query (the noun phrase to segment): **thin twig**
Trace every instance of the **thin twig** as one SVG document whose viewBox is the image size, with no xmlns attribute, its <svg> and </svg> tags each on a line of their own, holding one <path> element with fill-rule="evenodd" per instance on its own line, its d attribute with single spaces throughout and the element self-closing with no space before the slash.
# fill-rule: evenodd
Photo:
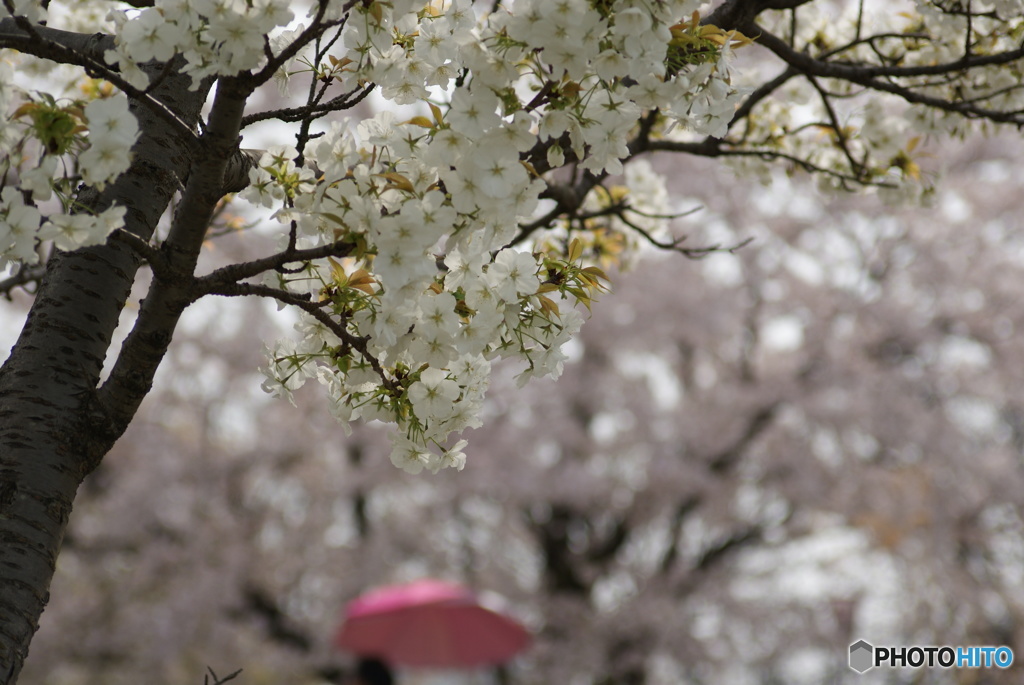
<svg viewBox="0 0 1024 685">
<path fill-rule="evenodd" d="M 349 243 L 336 242 L 325 245 L 306 249 L 286 250 L 257 260 L 225 266 L 197 279 L 194 284 L 197 297 L 213 291 L 213 289 L 259 275 L 267 271 L 274 270 L 289 263 L 306 262 L 329 257 L 344 257 L 351 253 L 354 246 Z"/>
<path fill-rule="evenodd" d="M 301 309 L 321 323 L 333 333 L 346 345 L 358 351 L 363 358 L 368 361 L 375 372 L 381 380 L 383 386 L 393 393 L 399 388 L 394 381 L 388 377 L 377 358 L 368 351 L 369 336 L 356 336 L 349 332 L 343 323 L 336 321 L 323 308 L 323 303 L 312 301 L 309 295 L 299 295 L 283 290 L 260 284 L 246 283 L 221 284 L 206 291 L 210 294 L 224 296 L 254 296 L 270 298 Z"/>
<path fill-rule="evenodd" d="M 947 63 L 906 67 L 894 67 L 846 64 L 821 60 L 793 49 L 783 40 L 764 30 L 753 21 L 739 29 L 746 33 L 759 36 L 757 42 L 770 50 L 790 65 L 807 75 L 846 80 L 876 90 L 891 93 L 913 104 L 921 104 L 938 109 L 958 113 L 967 118 L 983 118 L 994 122 L 1024 125 L 1024 120 L 1019 113 L 982 108 L 971 104 L 923 94 L 911 86 L 900 85 L 888 79 L 922 76 L 946 76 L 962 74 L 971 69 L 983 66 L 1005 64 L 1024 59 L 1024 48 L 991 55 L 974 56 Z"/>
<path fill-rule="evenodd" d="M 318 118 L 334 112 L 352 108 L 368 96 L 375 89 L 375 84 L 369 84 L 364 87 L 359 87 L 338 96 L 322 104 L 293 108 L 286 108 L 256 113 L 243 117 L 241 127 L 244 128 L 252 124 L 269 119 L 277 119 L 284 122 L 295 122 L 310 118 Z"/>
<path fill-rule="evenodd" d="M 22 264 L 14 274 L 0 281 L 0 295 L 9 301 L 12 301 L 11 292 L 17 287 L 22 287 L 31 284 L 37 284 L 45 273 L 46 267 L 45 263 L 30 265 Z"/>
<path fill-rule="evenodd" d="M 652 245 L 660 249 L 678 252 L 691 259 L 701 259 L 711 254 L 724 252 L 732 254 L 754 241 L 752 236 L 732 246 L 725 246 L 718 244 L 693 248 L 682 247 L 682 243 L 688 238 L 684 236 L 671 242 L 661 241 L 655 238 L 646 230 L 623 216 L 619 216 L 620 220 L 643 237 Z"/>
<path fill-rule="evenodd" d="M 219 678 L 213 670 L 212 668 L 208 667 L 208 675 L 204 676 L 204 685 L 222 685 L 236 678 L 243 670 L 239 669 L 223 678 Z M 208 681 L 211 676 L 213 678 L 213 682 Z"/>
<path fill-rule="evenodd" d="M 196 145 L 199 139 L 196 133 L 168 107 L 145 90 L 138 89 L 129 83 L 113 68 L 77 50 L 66 46 L 56 40 L 47 38 L 44 32 L 48 34 L 54 31 L 43 26 L 34 26 L 23 16 L 12 17 L 16 26 L 23 31 L 25 35 L 0 35 L 0 47 L 9 47 L 40 58 L 85 68 L 87 74 L 101 76 L 130 97 L 145 106 L 167 123 L 192 146 Z M 13 14 L 12 6 L 10 0 L 4 0 L 4 6 Z"/>
</svg>

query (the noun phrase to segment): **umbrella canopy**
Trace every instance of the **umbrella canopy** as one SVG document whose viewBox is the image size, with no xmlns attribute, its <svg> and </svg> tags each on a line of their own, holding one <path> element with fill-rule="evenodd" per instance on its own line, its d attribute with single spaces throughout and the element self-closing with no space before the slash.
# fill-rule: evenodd
<svg viewBox="0 0 1024 685">
<path fill-rule="evenodd" d="M 397 665 L 451 668 L 484 666 L 503 663 L 527 647 L 531 639 L 527 630 L 512 618 L 483 605 L 472 591 L 458 584 L 428 579 L 405 584 L 382 587 L 367 593 L 347 604 L 344 623 L 334 641 L 337 646 L 357 654 L 377 657 Z"/>
</svg>

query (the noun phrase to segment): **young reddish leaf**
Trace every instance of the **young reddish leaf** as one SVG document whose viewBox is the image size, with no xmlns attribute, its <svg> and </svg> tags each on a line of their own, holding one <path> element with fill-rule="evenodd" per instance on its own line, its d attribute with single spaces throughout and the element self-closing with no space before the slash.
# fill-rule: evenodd
<svg viewBox="0 0 1024 685">
<path fill-rule="evenodd" d="M 377 24 L 381 24 L 383 17 L 383 12 L 382 3 L 378 2 L 372 2 L 367 9 L 371 16 L 376 20 Z"/>
<path fill-rule="evenodd" d="M 560 312 L 557 304 L 549 298 L 539 294 L 537 297 L 540 303 L 542 312 L 554 315 L 554 316 L 560 318 Z"/>
<path fill-rule="evenodd" d="M 369 295 L 374 295 L 375 291 L 372 284 L 376 282 L 371 281 L 371 283 L 358 284 L 358 285 L 350 283 L 349 287 L 363 292 Z"/>
<path fill-rule="evenodd" d="M 610 280 L 603 270 L 596 266 L 589 266 L 581 270 L 581 275 L 586 274 L 588 278 L 593 284 L 594 287 L 601 290 L 607 290 L 608 286 L 599 282 L 597 279 L 600 279 L 610 284 Z"/>
<path fill-rule="evenodd" d="M 385 189 L 398 189 L 412 193 L 416 192 L 411 182 L 408 178 L 396 172 L 385 172 L 387 173 L 377 174 L 377 176 L 385 178 L 392 183 Z"/>
<path fill-rule="evenodd" d="M 373 287 L 378 282 L 364 269 L 360 268 L 354 272 L 349 276 L 347 285 L 352 288 L 357 289 L 372 295 L 375 292 Z"/>
<path fill-rule="evenodd" d="M 32 114 L 34 110 L 40 106 L 33 102 L 26 102 L 19 106 L 11 115 L 12 118 L 19 118 L 28 114 Z"/>
</svg>

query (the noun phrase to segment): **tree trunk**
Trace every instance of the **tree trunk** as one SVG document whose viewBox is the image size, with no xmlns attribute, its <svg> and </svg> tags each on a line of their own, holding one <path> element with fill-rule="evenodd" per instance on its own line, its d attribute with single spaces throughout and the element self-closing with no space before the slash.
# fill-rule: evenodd
<svg viewBox="0 0 1024 685">
<path fill-rule="evenodd" d="M 0 685 L 16 682 L 48 597 L 48 591 L 76 492 L 83 478 L 95 468 L 127 426 L 130 416 L 106 411 L 96 394 L 112 336 L 143 259 L 123 242 L 111 239 L 102 245 L 52 257 L 20 338 L 0 371 Z M 126 229 L 147 242 L 174 193 L 188 175 L 193 160 L 189 143 L 150 111 L 132 103 L 141 131 L 131 168 L 102 193 L 86 188 L 78 196 L 80 204 L 99 212 L 115 203 L 127 207 Z M 196 124 L 208 87 L 189 92 L 189 79 L 170 73 L 152 93 L 192 128 Z M 150 368 L 129 369 L 138 382 L 128 392 L 138 396 L 127 398 L 136 408 L 148 389 L 159 358 L 148 360 Z M 169 343 L 171 330 L 162 332 Z"/>
</svg>

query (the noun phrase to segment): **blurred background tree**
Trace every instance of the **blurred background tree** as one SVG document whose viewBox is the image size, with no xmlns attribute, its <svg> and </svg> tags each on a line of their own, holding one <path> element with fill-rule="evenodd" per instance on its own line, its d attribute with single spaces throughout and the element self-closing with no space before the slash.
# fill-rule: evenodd
<svg viewBox="0 0 1024 685">
<path fill-rule="evenodd" d="M 223 673 L 242 667 L 244 683 L 317 683 L 351 662 L 329 646 L 345 602 L 369 586 L 430 574 L 500 593 L 537 634 L 536 646 L 509 668 L 507 683 L 618 685 L 923 682 L 914 671 L 856 675 L 846 667 L 846 648 L 856 638 L 879 644 L 1006 644 L 1021 653 L 1024 568 L 1022 449 L 1024 445 L 1024 299 L 1021 144 L 1000 138 L 935 150 L 946 190 L 933 208 L 900 209 L 862 196 L 821 195 L 799 173 L 754 186 L 707 162 L 653 158 L 680 206 L 705 205 L 674 226 L 704 244 L 755 241 L 735 254 L 714 254 L 701 261 L 652 252 L 635 272 L 614 275 L 615 293 L 595 308 L 561 380 L 510 393 L 494 387 L 465 472 L 413 477 L 390 466 L 383 431 L 363 426 L 347 439 L 314 396 L 302 398 L 297 410 L 258 391 L 261 344 L 291 324 L 286 315 L 268 317 L 265 303 L 211 302 L 186 313 L 176 344 L 134 426 L 86 483 L 61 556 L 52 595 L 26 669 L 25 682 L 68 685 L 193 682 L 208 665 Z M 1021 678 L 1016 667 L 1005 672 L 926 672 L 929 683 L 1013 683 Z M 237 260 L 256 253 L 251 230 L 243 242 L 229 235 L 210 242 L 207 260 Z M 425 675 L 408 673 L 405 682 L 427 682 Z"/>
</svg>

